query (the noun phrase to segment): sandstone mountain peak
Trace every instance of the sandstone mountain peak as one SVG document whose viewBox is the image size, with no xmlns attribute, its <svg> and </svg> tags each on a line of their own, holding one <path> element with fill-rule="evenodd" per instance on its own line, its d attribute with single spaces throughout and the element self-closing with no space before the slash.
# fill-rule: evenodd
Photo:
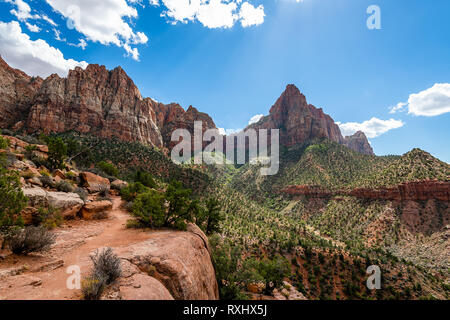
<svg viewBox="0 0 450 320">
<path fill-rule="evenodd" d="M 345 137 L 344 145 L 345 145 L 349 148 L 360 153 L 370 155 L 374 155 L 373 149 L 372 148 L 365 134 L 361 131 L 357 131 L 354 135 L 348 136 Z"/>
</svg>

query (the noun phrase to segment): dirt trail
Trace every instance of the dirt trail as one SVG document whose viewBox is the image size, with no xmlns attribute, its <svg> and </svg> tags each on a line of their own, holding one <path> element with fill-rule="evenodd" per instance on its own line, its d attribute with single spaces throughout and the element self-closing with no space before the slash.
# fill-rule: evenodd
<svg viewBox="0 0 450 320">
<path fill-rule="evenodd" d="M 25 257 L 20 257 L 13 255 L 8 256 L 4 261 L 0 261 L 0 271 L 7 269 L 24 269 L 24 265 L 26 270 L 18 275 L 4 278 L 0 280 L 0 299 L 31 299 L 35 300 L 46 299 L 80 299 L 80 290 L 74 290 L 68 289 L 66 283 L 68 278 L 67 267 L 75 265 L 80 267 L 82 275 L 87 275 L 91 267 L 91 262 L 89 257 L 96 249 L 104 247 L 121 247 L 150 239 L 151 233 L 132 229 L 126 229 L 126 222 L 130 218 L 129 214 L 120 207 L 122 199 L 113 197 L 113 208 L 109 213 L 109 219 L 93 221 L 84 221 L 80 220 L 69 222 L 62 228 L 56 230 L 57 237 L 56 243 L 49 253 Z M 63 266 L 51 271 L 36 271 L 37 268 L 59 260 L 65 261 Z"/>
</svg>

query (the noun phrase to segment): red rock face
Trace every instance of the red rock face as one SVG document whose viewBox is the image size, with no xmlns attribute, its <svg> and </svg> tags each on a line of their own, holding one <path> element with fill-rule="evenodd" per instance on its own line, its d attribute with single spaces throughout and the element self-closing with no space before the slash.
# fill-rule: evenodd
<svg viewBox="0 0 450 320">
<path fill-rule="evenodd" d="M 370 155 L 374 155 L 373 149 L 370 145 L 366 136 L 363 132 L 359 131 L 354 134 L 355 135 L 345 137 L 344 140 L 344 145 L 353 150 L 360 153 Z"/>
<path fill-rule="evenodd" d="M 449 202 L 450 200 L 450 182 L 433 180 L 427 180 L 423 181 L 417 181 L 404 183 L 393 187 L 387 187 L 374 189 L 364 188 L 357 188 L 350 191 L 341 190 L 334 192 L 319 187 L 300 185 L 289 186 L 280 191 L 283 193 L 295 196 L 302 196 L 302 195 L 320 198 L 328 197 L 336 195 L 347 195 L 365 199 L 378 200 L 406 201 L 410 200 L 415 201 L 424 201 L 432 199 Z"/>
<path fill-rule="evenodd" d="M 357 152 L 373 155 L 373 151 L 364 133 L 359 132 L 352 136 L 344 139 L 338 126 L 330 116 L 324 113 L 322 109 L 318 109 L 312 105 L 308 104 L 305 97 L 295 85 L 290 84 L 272 107 L 268 116 L 264 117 L 257 123 L 249 126 L 248 128 L 259 129 L 280 129 L 280 144 L 289 147 L 297 144 L 301 144 L 317 138 L 326 138 L 343 145 Z"/>
<path fill-rule="evenodd" d="M 44 81 L 38 94 L 34 100 L 30 109 L 26 125 L 27 131 L 62 132 L 74 130 L 83 133 L 89 133 L 108 138 L 116 137 L 125 141 L 136 141 L 160 147 L 162 146 L 162 139 L 157 125 L 154 111 L 152 107 L 154 103 L 151 99 L 143 99 L 133 82 L 120 67 L 108 72 L 104 66 L 90 65 L 85 70 L 78 68 L 70 71 L 67 78 L 61 78 L 56 75 L 52 75 Z"/>
<path fill-rule="evenodd" d="M 248 128 L 259 129 L 280 129 L 280 143 L 288 147 L 306 142 L 315 138 L 327 138 L 338 143 L 343 144 L 344 140 L 338 127 L 330 116 L 325 114 L 322 110 L 308 104 L 304 95 L 300 93 L 299 89 L 293 85 L 288 85 L 283 93 L 272 107 L 268 116 L 264 117 L 257 123 L 250 126 Z"/>
<path fill-rule="evenodd" d="M 172 142 L 171 137 L 174 130 L 179 129 L 187 129 L 191 134 L 193 144 L 194 124 L 195 121 L 202 121 L 202 133 L 209 129 L 216 129 L 216 125 L 212 119 L 208 114 L 200 112 L 195 108 L 191 106 L 185 112 L 182 107 L 177 104 L 171 104 L 167 105 L 161 104 L 157 104 L 154 110 L 155 110 L 158 127 L 161 128 L 161 132 L 164 145 L 170 149 L 178 142 Z M 203 147 L 209 144 L 208 142 L 204 142 Z"/>
<path fill-rule="evenodd" d="M 36 94 L 43 80 L 40 78 L 34 78 L 30 77 L 21 71 L 11 68 L 0 56 L 0 128 L 6 128 L 12 126 L 19 121 L 25 119 L 30 107 L 31 102 Z"/>
</svg>

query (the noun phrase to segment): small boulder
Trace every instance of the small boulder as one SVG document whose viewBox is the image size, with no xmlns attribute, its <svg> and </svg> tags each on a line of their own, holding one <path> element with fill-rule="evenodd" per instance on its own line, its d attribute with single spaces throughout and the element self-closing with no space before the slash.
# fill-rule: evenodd
<svg viewBox="0 0 450 320">
<path fill-rule="evenodd" d="M 53 176 L 56 178 L 57 177 L 61 178 L 62 180 L 66 179 L 66 176 L 62 170 L 58 169 L 53 172 Z"/>
<path fill-rule="evenodd" d="M 99 192 L 104 189 L 110 189 L 110 183 L 108 179 L 102 177 L 97 175 L 90 172 L 82 172 L 80 175 L 83 186 L 87 188 L 87 189 L 90 193 L 94 193 Z"/>
<path fill-rule="evenodd" d="M 120 190 L 119 191 L 128 186 L 128 182 L 120 180 L 116 179 L 118 180 L 113 181 L 111 184 L 111 188 L 116 190 Z"/>
<path fill-rule="evenodd" d="M 105 200 L 101 201 L 95 201 L 85 204 L 81 210 L 81 214 L 83 218 L 83 219 L 88 220 L 96 219 L 97 217 L 102 216 L 106 212 L 112 209 L 113 206 L 111 201 Z"/>
</svg>

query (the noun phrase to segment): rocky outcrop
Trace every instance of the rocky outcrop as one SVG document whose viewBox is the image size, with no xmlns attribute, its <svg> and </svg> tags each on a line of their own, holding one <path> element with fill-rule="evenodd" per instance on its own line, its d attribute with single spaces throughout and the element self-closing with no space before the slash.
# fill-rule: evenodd
<svg viewBox="0 0 450 320">
<path fill-rule="evenodd" d="M 200 112 L 195 108 L 191 106 L 185 111 L 182 107 L 177 104 L 172 104 L 168 105 L 158 104 L 155 109 L 158 127 L 161 128 L 161 132 L 164 144 L 169 150 L 179 142 L 172 142 L 171 137 L 174 130 L 179 129 L 187 129 L 191 134 L 193 144 L 194 124 L 195 121 L 202 121 L 202 133 L 209 129 L 216 129 L 216 125 L 212 119 L 208 114 Z M 204 142 L 202 147 L 205 147 L 209 142 Z"/>
<path fill-rule="evenodd" d="M 23 72 L 12 68 L 0 57 L 0 128 L 12 127 L 17 122 L 25 120 L 32 102 L 43 80 L 40 78 L 36 78 L 30 77 Z"/>
<path fill-rule="evenodd" d="M 108 138 L 116 137 L 125 141 L 136 141 L 161 147 L 162 143 L 160 132 L 156 124 L 155 114 L 152 107 L 153 101 L 149 99 L 143 99 L 134 83 L 120 67 L 110 71 L 103 66 L 95 65 L 89 65 L 84 71 L 80 66 L 69 72 L 67 78 L 61 78 L 57 75 L 50 76 L 43 83 L 31 106 L 25 128 L 30 132 L 43 130 L 45 132 L 62 132 L 74 130 L 83 133 L 89 133 Z"/>
<path fill-rule="evenodd" d="M 103 190 L 109 190 L 110 188 L 110 181 L 107 179 L 97 175 L 90 172 L 82 172 L 80 175 L 81 183 L 90 193 L 94 193 L 99 192 Z"/>
<path fill-rule="evenodd" d="M 51 207 L 55 209 L 60 210 L 61 215 L 66 219 L 75 218 L 77 214 L 80 210 L 84 203 L 84 202 L 77 193 L 53 192 L 47 191 L 39 187 L 33 187 L 31 188 L 23 188 L 22 190 L 25 196 L 29 198 L 29 205 L 35 208 L 44 207 Z"/>
<path fill-rule="evenodd" d="M 347 194 L 360 198 L 371 199 L 404 201 L 408 200 L 421 201 L 432 199 L 443 201 L 450 201 L 450 182 L 429 180 L 427 181 L 417 181 L 404 183 L 397 186 L 376 189 L 358 188 L 351 191 Z"/>
<path fill-rule="evenodd" d="M 348 191 L 344 190 L 332 191 L 320 187 L 301 185 L 288 186 L 280 192 L 294 196 L 308 196 L 318 198 L 323 198 L 338 195 L 342 195 L 353 196 L 359 198 L 375 200 L 408 201 L 406 200 L 420 201 L 424 201 L 432 199 L 443 201 L 450 201 L 450 182 L 434 180 L 426 180 L 422 181 L 414 181 L 401 184 L 391 187 L 380 187 L 375 189 L 367 188 L 358 188 Z"/>
<path fill-rule="evenodd" d="M 360 153 L 370 155 L 374 155 L 373 149 L 372 148 L 366 136 L 362 131 L 357 131 L 354 135 L 345 137 L 344 140 L 344 145 L 353 150 Z"/>
<path fill-rule="evenodd" d="M 183 232 L 165 231 L 156 232 L 149 240 L 121 249 L 119 256 L 137 266 L 140 271 L 156 279 L 164 285 L 168 290 L 173 298 L 179 300 L 210 300 L 219 298 L 218 288 L 213 265 L 212 265 L 206 237 L 198 228 L 193 226 L 187 229 L 192 231 Z"/>
<path fill-rule="evenodd" d="M 95 201 L 85 204 L 81 210 L 81 214 L 83 218 L 83 219 L 88 220 L 97 219 L 95 218 L 104 217 L 107 213 L 107 212 L 111 210 L 113 206 L 112 202 L 107 200 L 103 200 L 101 201 Z"/>
</svg>

